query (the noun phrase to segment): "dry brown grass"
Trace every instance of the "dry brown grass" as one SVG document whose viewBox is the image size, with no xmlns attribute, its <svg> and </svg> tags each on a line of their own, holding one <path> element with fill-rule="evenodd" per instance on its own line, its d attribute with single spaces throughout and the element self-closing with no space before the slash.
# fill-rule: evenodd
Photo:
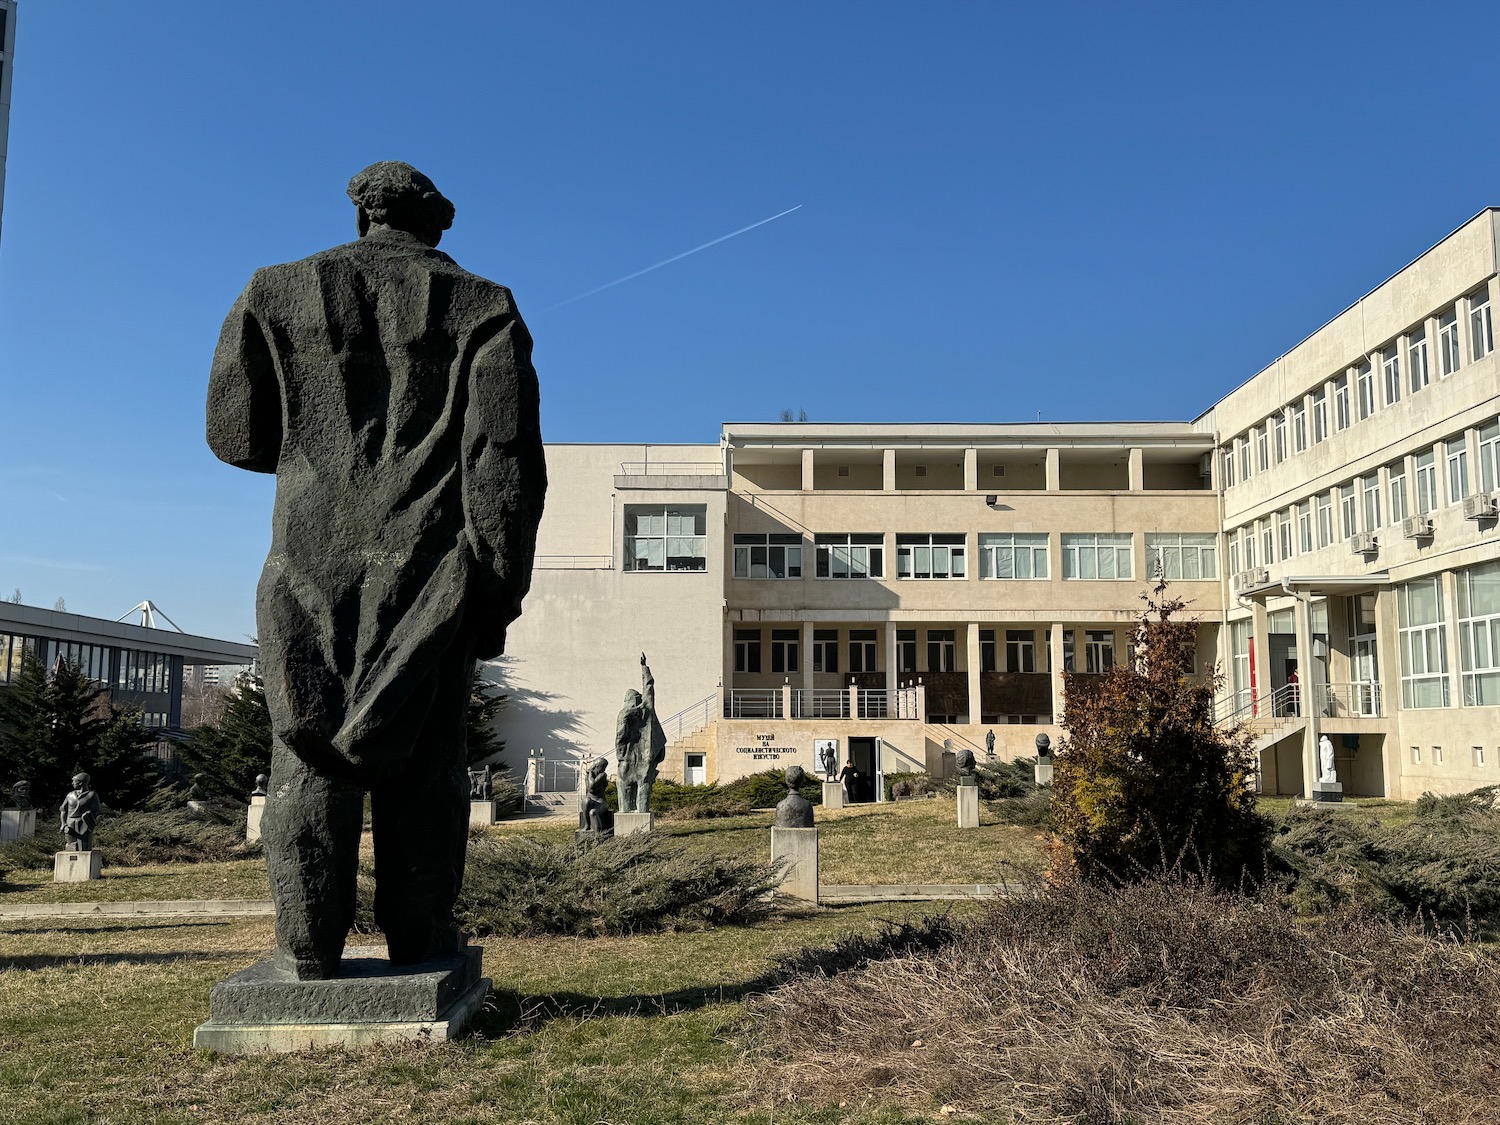
<svg viewBox="0 0 1500 1125">
<path fill-rule="evenodd" d="M 758 1029 L 762 1092 L 799 1085 L 825 1104 L 940 1106 L 987 1120 L 1084 1125 L 1316 1122 L 1329 1125 L 1500 1121 L 1500 1063 L 1493 1047 L 1500 1032 L 1500 964 L 1489 948 L 1446 944 L 1358 915 L 1301 923 L 1279 908 L 1193 886 L 1160 883 L 1122 889 L 1054 888 L 1038 902 L 1003 901 L 957 928 L 939 948 L 892 957 L 831 978 L 813 971 L 753 1005 L 764 1021 Z"/>
</svg>

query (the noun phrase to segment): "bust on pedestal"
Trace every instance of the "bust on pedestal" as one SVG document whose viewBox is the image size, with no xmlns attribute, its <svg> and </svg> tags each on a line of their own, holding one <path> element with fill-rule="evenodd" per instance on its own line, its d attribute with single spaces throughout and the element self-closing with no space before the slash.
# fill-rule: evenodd
<svg viewBox="0 0 1500 1125">
<path fill-rule="evenodd" d="M 13 807 L 0 810 L 0 844 L 14 840 L 33 837 L 35 833 L 37 811 L 30 803 L 30 783 L 24 780 L 18 780 L 12 788 Z"/>
<path fill-rule="evenodd" d="M 813 805 L 797 791 L 807 775 L 801 766 L 788 767 L 785 778 L 789 793 L 777 806 L 771 833 L 772 860 L 784 863 L 781 889 L 784 893 L 816 903 L 819 897 L 818 836 L 814 821 Z"/>
<path fill-rule="evenodd" d="M 266 788 L 269 781 L 268 775 L 263 773 L 255 777 L 255 786 L 250 796 L 249 808 L 247 812 L 246 835 L 247 842 L 258 842 L 261 838 L 261 822 L 268 794 Z"/>
<path fill-rule="evenodd" d="M 101 859 L 92 849 L 94 831 L 101 808 L 101 803 L 97 793 L 92 790 L 90 775 L 80 772 L 72 777 L 73 789 L 60 805 L 60 832 L 65 838 L 65 849 L 54 854 L 54 882 L 90 881 L 101 878 Z"/>
<path fill-rule="evenodd" d="M 979 794 L 975 755 L 967 748 L 962 748 L 955 756 L 955 768 L 957 772 L 956 798 L 958 825 L 960 829 L 978 828 L 980 824 L 979 813 Z"/>
<path fill-rule="evenodd" d="M 1035 743 L 1037 762 L 1035 769 L 1035 780 L 1038 785 L 1051 785 L 1053 781 L 1054 761 L 1049 735 L 1041 733 L 1036 736 Z"/>
</svg>

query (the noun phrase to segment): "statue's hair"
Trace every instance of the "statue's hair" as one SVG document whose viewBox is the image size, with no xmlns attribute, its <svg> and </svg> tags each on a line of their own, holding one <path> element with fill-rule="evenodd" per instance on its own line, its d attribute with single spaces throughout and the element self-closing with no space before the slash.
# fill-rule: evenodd
<svg viewBox="0 0 1500 1125">
<path fill-rule="evenodd" d="M 356 174 L 349 183 L 346 194 L 374 222 L 406 230 L 414 224 L 422 226 L 435 225 L 440 232 L 451 228 L 455 212 L 454 205 L 440 193 L 431 180 L 409 164 L 397 161 L 386 161 L 373 164 Z"/>
<path fill-rule="evenodd" d="M 805 770 L 799 765 L 794 764 L 788 768 L 785 772 L 786 783 L 790 789 L 795 789 L 802 783 L 806 775 Z"/>
</svg>

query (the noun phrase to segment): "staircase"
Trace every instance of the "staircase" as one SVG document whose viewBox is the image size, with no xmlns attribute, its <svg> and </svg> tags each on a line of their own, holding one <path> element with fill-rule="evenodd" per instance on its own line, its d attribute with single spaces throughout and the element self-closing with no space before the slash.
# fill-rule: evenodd
<svg viewBox="0 0 1500 1125">
<path fill-rule="evenodd" d="M 1301 714 L 1299 685 L 1289 684 L 1278 689 L 1269 696 L 1256 699 L 1238 706 L 1232 706 L 1233 698 L 1223 702 L 1214 724 L 1221 727 L 1240 726 L 1252 735 L 1254 751 L 1259 754 L 1306 727 L 1306 717 Z"/>
</svg>

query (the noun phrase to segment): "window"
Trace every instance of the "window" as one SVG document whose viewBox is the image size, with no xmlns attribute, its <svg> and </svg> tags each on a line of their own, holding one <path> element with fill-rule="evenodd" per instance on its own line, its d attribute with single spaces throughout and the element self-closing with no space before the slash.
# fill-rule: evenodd
<svg viewBox="0 0 1500 1125">
<path fill-rule="evenodd" d="M 796 629 L 772 629 L 771 634 L 771 672 L 776 673 L 796 673 L 800 671 L 799 660 L 799 649 L 800 631 Z"/>
<path fill-rule="evenodd" d="M 1458 621 L 1463 701 L 1464 706 L 1500 706 L 1500 560 L 1480 564 L 1457 572 L 1458 598 Z"/>
<path fill-rule="evenodd" d="M 1319 389 L 1313 396 L 1313 444 L 1321 443 L 1328 438 L 1328 420 L 1327 397 L 1325 389 Z"/>
<path fill-rule="evenodd" d="M 820 578 L 848 579 L 853 578 L 879 578 L 883 576 L 883 535 L 876 533 L 837 533 L 815 535 L 816 576 Z"/>
<path fill-rule="evenodd" d="M 1274 418 L 1274 440 L 1275 458 L 1278 464 L 1285 461 L 1288 455 L 1287 434 L 1287 418 L 1285 412 L 1278 412 Z"/>
<path fill-rule="evenodd" d="M 1411 750 L 1412 762 L 1415 764 L 1421 764 L 1421 754 L 1420 747 L 1415 745 L 1410 748 Z"/>
<path fill-rule="evenodd" d="M 1291 509 L 1284 509 L 1277 513 L 1278 541 L 1280 552 L 1278 557 L 1284 560 L 1294 556 L 1293 525 Z"/>
<path fill-rule="evenodd" d="M 1246 570 L 1255 569 L 1257 565 L 1256 558 L 1256 536 L 1254 528 L 1247 524 L 1242 530 L 1242 543 L 1244 558 L 1244 565 Z"/>
<path fill-rule="evenodd" d="M 1443 764 L 1444 760 L 1443 750 L 1441 746 L 1434 745 L 1432 748 L 1433 754 L 1433 763 L 1439 765 Z"/>
<path fill-rule="evenodd" d="M 1381 353 L 1385 401 L 1387 407 L 1399 402 L 1402 393 L 1400 371 L 1400 356 L 1397 348 L 1393 347 Z"/>
<path fill-rule="evenodd" d="M 1240 543 L 1241 534 L 1238 530 L 1229 533 L 1226 538 L 1229 571 L 1231 575 L 1239 573 L 1242 569 Z"/>
<path fill-rule="evenodd" d="M 1409 514 L 1407 495 L 1406 467 L 1404 461 L 1399 461 L 1387 466 L 1390 502 L 1390 517 L 1393 525 L 1398 524 L 1405 520 Z"/>
<path fill-rule="evenodd" d="M 1358 532 L 1355 501 L 1355 491 L 1353 482 L 1342 484 L 1338 489 L 1342 532 L 1344 538 L 1350 537 Z"/>
<path fill-rule="evenodd" d="M 849 672 L 854 673 L 877 672 L 877 630 L 849 630 Z"/>
<path fill-rule="evenodd" d="M 1430 378 L 1428 360 L 1428 351 L 1425 330 L 1411 334 L 1408 338 L 1407 358 L 1411 393 L 1417 393 L 1429 384 Z"/>
<path fill-rule="evenodd" d="M 1257 469 L 1261 472 L 1267 471 L 1269 467 L 1269 437 L 1270 425 L 1267 423 L 1255 428 Z"/>
<path fill-rule="evenodd" d="M 1487 288 L 1483 288 L 1468 296 L 1471 354 L 1471 359 L 1477 361 L 1491 352 L 1494 348 L 1489 295 Z"/>
<path fill-rule="evenodd" d="M 997 672 L 996 631 L 993 629 L 981 629 L 980 634 L 980 648 L 981 672 Z"/>
<path fill-rule="evenodd" d="M 1223 484 L 1225 488 L 1232 487 L 1235 483 L 1235 462 L 1233 452 L 1231 447 L 1226 446 L 1222 452 L 1222 466 Z"/>
<path fill-rule="evenodd" d="M 1472 760 L 1472 764 L 1476 767 L 1483 767 L 1486 763 L 1485 751 L 1483 745 L 1476 745 L 1471 748 Z"/>
<path fill-rule="evenodd" d="M 1367 360 L 1358 367 L 1356 375 L 1356 380 L 1359 414 L 1359 419 L 1363 420 L 1374 414 L 1376 407 L 1373 369 Z"/>
<path fill-rule="evenodd" d="M 738 673 L 757 674 L 761 672 L 761 630 L 736 629 L 734 633 L 734 670 Z"/>
<path fill-rule="evenodd" d="M 168 691 L 170 686 L 170 658 L 165 654 L 122 649 L 116 683 L 116 688 L 143 693 L 163 693 Z"/>
<path fill-rule="evenodd" d="M 1305 401 L 1299 400 L 1292 408 L 1293 430 L 1293 444 L 1294 452 L 1299 453 L 1304 452 L 1308 445 L 1307 422 L 1307 413 Z"/>
<path fill-rule="evenodd" d="M 1333 527 L 1333 506 L 1331 493 L 1322 493 L 1316 497 L 1317 511 L 1318 547 L 1326 547 L 1332 544 L 1335 538 Z"/>
<path fill-rule="evenodd" d="M 1448 484 L 1448 494 L 1447 499 L 1450 504 L 1457 503 L 1469 494 L 1469 476 L 1467 456 L 1467 444 L 1464 435 L 1459 435 L 1445 441 L 1445 448 Z"/>
<path fill-rule="evenodd" d="M 1270 518 L 1258 522 L 1261 544 L 1262 558 L 1263 565 L 1268 566 L 1276 560 L 1273 524 Z"/>
<path fill-rule="evenodd" d="M 1334 423 L 1337 430 L 1342 431 L 1350 427 L 1351 422 L 1349 388 L 1348 375 L 1343 375 L 1334 381 Z"/>
<path fill-rule="evenodd" d="M 813 635 L 812 656 L 814 673 L 839 673 L 838 629 L 815 629 Z"/>
<path fill-rule="evenodd" d="M 1481 490 L 1487 492 L 1495 490 L 1500 486 L 1500 422 L 1493 422 L 1480 428 L 1478 434 L 1478 450 Z"/>
<path fill-rule="evenodd" d="M 981 533 L 979 537 L 980 578 L 985 579 L 1048 579 L 1048 537 L 1044 534 Z"/>
<path fill-rule="evenodd" d="M 1460 365 L 1459 340 L 1456 309 L 1451 308 L 1439 317 L 1439 346 L 1441 375 L 1445 377 L 1457 371 Z"/>
<path fill-rule="evenodd" d="M 1146 537 L 1148 575 L 1154 576 L 1160 566 L 1162 575 L 1169 580 L 1216 579 L 1216 537 L 1211 534 L 1148 533 Z"/>
<path fill-rule="evenodd" d="M 897 546 L 897 577 L 921 579 L 961 579 L 966 577 L 964 534 L 898 534 L 896 538 Z"/>
<path fill-rule="evenodd" d="M 1032 673 L 1036 672 L 1035 655 L 1035 633 L 1030 630 L 1006 630 L 1006 671 L 1016 673 Z"/>
<path fill-rule="evenodd" d="M 1086 672 L 1097 674 L 1107 672 L 1113 668 L 1114 646 L 1114 632 L 1089 630 L 1085 634 Z"/>
<path fill-rule="evenodd" d="M 1374 473 L 1361 478 L 1361 484 L 1364 524 L 1364 531 L 1373 532 L 1381 527 L 1380 483 L 1378 473 Z"/>
<path fill-rule="evenodd" d="M 1062 535 L 1063 579 L 1097 579 L 1101 580 L 1128 579 L 1133 578 L 1132 551 L 1132 538 L 1130 534 L 1066 534 Z"/>
<path fill-rule="evenodd" d="M 706 506 L 655 506 L 627 505 L 624 510 L 625 540 L 625 570 L 630 571 L 706 571 Z"/>
<path fill-rule="evenodd" d="M 931 672 L 952 672 L 956 670 L 956 639 L 954 630 L 929 630 L 927 632 L 927 669 Z"/>
<path fill-rule="evenodd" d="M 915 673 L 917 669 L 917 642 L 915 629 L 899 629 L 897 633 L 896 651 L 899 672 L 908 673 Z"/>
<path fill-rule="evenodd" d="M 1431 449 L 1417 455 L 1415 460 L 1416 510 L 1420 515 L 1433 511 L 1437 506 L 1437 483 L 1434 454 Z"/>
<path fill-rule="evenodd" d="M 737 533 L 733 536 L 734 556 L 734 576 L 738 578 L 771 579 L 802 578 L 802 540 L 800 535 L 775 533 Z"/>
<path fill-rule="evenodd" d="M 1234 441 L 1239 465 L 1239 475 L 1241 480 L 1248 480 L 1251 475 L 1251 462 L 1250 443 L 1247 435 L 1242 435 Z"/>
<path fill-rule="evenodd" d="M 1310 501 L 1303 501 L 1296 506 L 1299 553 L 1310 553 L 1314 548 L 1312 522 L 1312 506 Z"/>
<path fill-rule="evenodd" d="M 1443 621 L 1441 583 L 1438 575 L 1408 583 L 1398 588 L 1402 706 L 1408 708 L 1436 708 L 1449 706 L 1445 630 Z"/>
</svg>

